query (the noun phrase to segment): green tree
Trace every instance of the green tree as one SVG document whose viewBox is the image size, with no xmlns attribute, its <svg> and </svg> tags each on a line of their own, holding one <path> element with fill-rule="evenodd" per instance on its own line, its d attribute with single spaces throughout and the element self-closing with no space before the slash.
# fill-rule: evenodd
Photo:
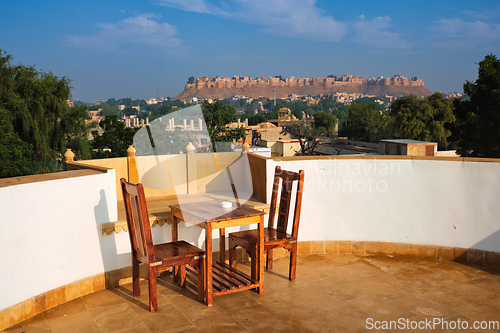
<svg viewBox="0 0 500 333">
<path fill-rule="evenodd" d="M 103 116 L 106 116 L 117 115 L 117 117 L 120 113 L 120 112 L 117 108 L 109 106 L 106 106 L 102 108 L 101 112 Z"/>
<path fill-rule="evenodd" d="M 456 108 L 455 113 L 457 121 L 453 129 L 453 138 L 457 140 L 458 152 L 461 156 L 500 157 L 500 62 L 495 55 L 491 54 L 485 57 L 479 64 L 478 77 L 475 82 L 466 81 L 463 88 L 469 100 L 455 101 Z"/>
<path fill-rule="evenodd" d="M 322 135 L 322 130 L 313 127 L 307 123 L 303 122 L 304 123 L 294 123 L 284 126 L 281 133 L 285 134 L 289 134 L 291 138 L 299 140 L 299 142 L 301 149 L 300 151 L 296 151 L 296 155 L 312 155 L 315 148 L 321 142 L 317 139 Z"/>
<path fill-rule="evenodd" d="M 193 84 L 195 81 L 195 77 L 194 76 L 190 76 L 188 79 L 188 83 Z"/>
<path fill-rule="evenodd" d="M 10 114 L 4 109 L 0 109 L 0 178 L 11 177 L 26 175 L 35 173 L 34 165 L 32 160 L 33 150 L 33 146 L 20 139 L 17 133 L 15 132 L 10 120 Z"/>
<path fill-rule="evenodd" d="M 116 107 L 118 106 L 118 103 L 115 98 L 111 98 L 106 101 L 105 106 Z"/>
<path fill-rule="evenodd" d="M 348 124 L 342 130 L 340 135 L 349 137 L 350 139 L 369 142 L 379 142 L 380 139 L 391 137 L 390 117 L 382 111 L 377 109 L 378 108 L 375 103 L 371 102 L 372 103 L 352 103 L 348 109 Z"/>
<path fill-rule="evenodd" d="M 196 143 L 197 141 L 196 137 L 188 132 L 184 131 L 178 127 L 172 131 L 167 128 L 166 122 L 156 121 L 149 126 L 143 127 L 134 135 L 134 146 L 137 156 L 167 155 L 172 154 L 186 153 L 186 148 L 189 143 Z"/>
<path fill-rule="evenodd" d="M 301 109 L 295 109 L 292 111 L 292 115 L 296 117 L 298 120 L 302 120 L 303 118 L 303 114 Z"/>
<path fill-rule="evenodd" d="M 229 143 L 246 137 L 246 133 L 245 128 L 241 127 L 232 129 L 225 126 L 231 123 L 237 121 L 237 113 L 235 108 L 220 101 L 216 101 L 212 103 L 205 101 L 202 106 L 203 114 L 210 138 L 215 150 L 227 149 L 228 148 L 216 148 L 216 143 L 224 142 Z M 225 145 L 217 145 L 219 147 L 221 147 Z"/>
<path fill-rule="evenodd" d="M 422 100 L 413 95 L 405 96 L 393 102 L 390 108 L 390 114 L 394 120 L 395 132 L 397 136 L 402 138 L 426 141 L 437 142 L 440 150 L 447 149 L 450 144 L 449 139 L 451 132 L 449 128 L 455 121 L 453 99 L 445 99 L 441 93 L 435 93 L 427 97 Z"/>
<path fill-rule="evenodd" d="M 11 167 L 3 168 L 14 171 L 1 173 L 5 177 L 14 175 L 28 174 L 32 171 L 39 173 L 52 172 L 58 170 L 65 148 L 73 148 L 76 158 L 88 158 L 89 152 L 87 142 L 87 129 L 85 122 L 87 116 L 86 107 L 82 105 L 72 108 L 68 106 L 71 88 L 69 79 L 65 77 L 59 78 L 50 73 L 40 71 L 31 66 L 18 65 L 14 66 L 10 64 L 11 57 L 0 50 L 0 109 L 9 116 L 3 117 L 9 124 L 5 123 L 2 125 L 4 134 L 8 134 L 8 138 L 4 138 L 1 149 L 5 151 L 10 149 L 9 144 L 15 151 L 4 161 L 10 161 Z M 31 165 L 29 168 L 23 169 L 15 166 L 17 157 Z M 31 150 L 31 156 L 27 156 Z"/>
<path fill-rule="evenodd" d="M 254 110 L 250 104 L 247 104 L 245 108 L 245 109 L 244 113 L 248 115 L 248 116 L 255 115 L 255 111 Z"/>
<path fill-rule="evenodd" d="M 254 126 L 264 122 L 266 122 L 266 118 L 262 115 L 260 114 L 256 114 L 248 117 L 248 122 L 249 126 Z"/>
<path fill-rule="evenodd" d="M 96 111 L 100 109 L 102 107 L 99 105 L 88 105 L 87 108 L 89 111 Z"/>
<path fill-rule="evenodd" d="M 124 123 L 120 122 L 115 114 L 110 116 L 106 116 L 105 119 L 100 121 L 99 125 L 104 131 L 101 136 L 97 131 L 92 131 L 92 135 L 94 138 L 92 144 L 92 158 L 96 159 L 103 158 L 122 157 L 126 157 L 127 155 L 126 151 L 129 146 L 133 144 L 133 139 L 134 135 L 140 128 L 127 128 Z"/>
<path fill-rule="evenodd" d="M 318 129 L 325 135 L 333 134 L 335 130 L 335 126 L 337 123 L 337 119 L 334 115 L 329 112 L 321 111 L 319 111 L 314 114 L 314 118 L 313 127 L 316 129 Z"/>
<path fill-rule="evenodd" d="M 134 108 L 131 107 L 127 107 L 125 108 L 120 112 L 124 115 L 127 116 L 133 115 L 137 115 L 138 113 L 138 111 Z"/>
</svg>

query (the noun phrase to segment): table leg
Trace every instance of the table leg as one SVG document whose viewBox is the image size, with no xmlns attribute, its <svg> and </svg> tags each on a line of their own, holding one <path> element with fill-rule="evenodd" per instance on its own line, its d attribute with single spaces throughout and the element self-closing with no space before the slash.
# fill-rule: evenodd
<svg viewBox="0 0 500 333">
<path fill-rule="evenodd" d="M 260 286 L 258 288 L 258 292 L 259 294 L 263 293 L 264 289 L 264 281 L 263 283 L 264 277 L 264 217 L 262 214 L 260 218 L 259 229 L 258 250 L 258 268 L 257 272 L 259 279 Z"/>
<path fill-rule="evenodd" d="M 172 230 L 171 228 L 172 234 L 172 240 L 173 242 L 178 241 L 178 219 L 176 216 L 172 215 Z M 173 273 L 174 281 L 178 281 L 179 277 L 179 266 L 174 266 L 173 269 Z"/>
<path fill-rule="evenodd" d="M 219 262 L 224 263 L 225 261 L 225 228 L 223 228 L 219 229 L 220 236 L 219 239 L 219 254 L 220 259 Z"/>
<path fill-rule="evenodd" d="M 213 290 L 212 281 L 212 227 L 210 223 L 206 223 L 206 250 L 205 248 L 206 256 L 206 299 L 207 305 L 210 306 L 213 304 L 213 297 L 212 288 Z"/>
</svg>

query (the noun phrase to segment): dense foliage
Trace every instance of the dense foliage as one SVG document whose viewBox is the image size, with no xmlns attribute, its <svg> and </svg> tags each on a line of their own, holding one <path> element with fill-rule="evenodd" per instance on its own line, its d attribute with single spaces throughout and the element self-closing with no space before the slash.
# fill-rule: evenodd
<svg viewBox="0 0 500 333">
<path fill-rule="evenodd" d="M 495 55 L 489 54 L 479 64 L 478 77 L 475 82 L 466 81 L 463 88 L 465 93 L 469 99 L 455 102 L 456 109 L 455 113 L 457 120 L 456 125 L 453 129 L 453 138 L 457 140 L 458 152 L 462 156 L 500 157 L 500 62 Z"/>
<path fill-rule="evenodd" d="M 87 138 L 87 127 L 85 123 L 87 115 L 85 106 L 69 107 L 67 102 L 70 97 L 70 83 L 66 77 L 59 78 L 50 73 L 37 70 L 33 66 L 15 65 L 10 65 L 11 57 L 0 50 L 0 113 L 1 117 L 0 130 L 0 177 L 10 177 L 38 173 L 53 172 L 59 168 L 61 158 L 67 148 L 72 148 L 76 158 L 89 158 L 90 154 Z"/>
<path fill-rule="evenodd" d="M 216 151 L 226 150 L 223 145 L 215 143 L 221 143 L 223 142 L 228 143 L 245 138 L 246 134 L 245 128 L 242 127 L 238 128 L 228 128 L 226 125 L 231 123 L 237 121 L 237 113 L 235 108 L 220 101 L 216 101 L 210 104 L 208 101 L 203 103 L 202 108 L 205 121 L 208 131 L 210 139 Z"/>
<path fill-rule="evenodd" d="M 379 105 L 373 102 L 367 103 L 356 103 L 356 100 L 348 107 L 348 124 L 340 131 L 340 136 L 350 137 L 350 139 L 369 142 L 377 142 L 381 139 L 387 138 L 392 136 L 391 129 L 391 121 L 386 112 L 382 111 Z"/>
<path fill-rule="evenodd" d="M 288 125 L 284 126 L 281 133 L 285 134 L 289 134 L 292 139 L 298 139 L 300 146 L 300 151 L 296 151 L 296 155 L 311 155 L 319 142 L 318 138 L 324 134 L 322 130 L 314 127 L 309 124 L 304 122 L 305 123 L 292 123 Z"/>
<path fill-rule="evenodd" d="M 92 158 L 97 159 L 102 158 L 123 157 L 127 156 L 127 150 L 129 146 L 133 144 L 133 139 L 135 134 L 140 128 L 134 128 L 126 127 L 124 123 L 119 121 L 117 115 L 112 115 L 110 116 L 106 116 L 104 120 L 101 120 L 99 124 L 103 131 L 102 135 L 99 135 L 98 131 L 92 131 L 93 140 L 92 143 Z"/>
<path fill-rule="evenodd" d="M 315 112 L 313 126 L 314 128 L 319 130 L 323 136 L 324 135 L 333 136 L 335 133 L 335 126 L 337 123 L 337 119 L 332 113 L 324 111 L 320 111 L 316 113 Z"/>
<path fill-rule="evenodd" d="M 395 133 L 398 138 L 402 138 L 433 142 L 437 142 L 440 150 L 448 149 L 450 143 L 448 139 L 451 135 L 450 127 L 455 121 L 453 99 L 445 99 L 441 93 L 434 93 L 433 95 L 420 99 L 413 95 L 403 97 L 393 102 L 390 108 L 390 114 L 393 119 Z"/>
</svg>

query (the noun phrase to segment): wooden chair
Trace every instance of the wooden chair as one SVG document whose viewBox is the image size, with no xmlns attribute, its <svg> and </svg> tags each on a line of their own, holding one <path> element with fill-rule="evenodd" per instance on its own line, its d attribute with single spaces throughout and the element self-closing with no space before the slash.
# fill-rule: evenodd
<svg viewBox="0 0 500 333">
<path fill-rule="evenodd" d="M 157 310 L 157 297 L 156 278 L 161 272 L 165 271 L 170 267 L 175 267 L 180 266 L 177 279 L 181 287 L 185 287 L 186 269 L 186 264 L 198 269 L 198 300 L 203 302 L 204 286 L 204 251 L 184 241 L 178 241 L 167 243 L 153 245 L 146 201 L 144 191 L 142 184 L 130 184 L 122 177 L 121 182 L 129 234 L 131 243 L 133 290 L 133 296 L 140 296 L 139 262 L 148 266 L 149 297 L 149 303 L 150 311 L 153 312 Z"/>
<path fill-rule="evenodd" d="M 297 248 L 297 240 L 299 225 L 304 179 L 304 171 L 300 169 L 299 173 L 282 170 L 280 166 L 276 166 L 272 191 L 271 203 L 269 217 L 268 227 L 264 229 L 264 251 L 267 255 L 266 268 L 272 270 L 272 261 L 273 259 L 272 250 L 276 248 L 286 248 L 290 253 L 289 280 L 295 280 L 296 274 Z M 258 230 L 248 230 L 229 234 L 229 255 L 230 265 L 236 269 L 236 247 L 240 246 L 245 249 L 251 258 L 252 264 L 252 278 L 256 277 L 256 258 L 258 234 Z M 292 233 L 288 235 L 287 230 L 290 211 L 290 206 L 292 195 L 292 184 L 297 181 L 293 219 Z M 274 225 L 280 181 L 282 182 L 277 225 L 276 229 Z"/>
</svg>

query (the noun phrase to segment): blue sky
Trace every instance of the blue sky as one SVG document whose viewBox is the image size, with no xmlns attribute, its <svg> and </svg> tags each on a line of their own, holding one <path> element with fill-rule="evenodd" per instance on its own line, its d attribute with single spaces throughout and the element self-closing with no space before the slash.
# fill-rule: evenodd
<svg viewBox="0 0 500 333">
<path fill-rule="evenodd" d="M 76 1 L 0 0 L 0 48 L 13 56 L 13 64 L 35 65 L 38 69 L 71 78 L 73 98 L 90 102 L 100 99 L 129 97 L 142 99 L 156 97 L 158 88 L 160 97 L 174 97 L 183 90 L 188 77 L 245 75 L 255 77 L 266 76 L 325 77 L 330 74 L 339 76 L 345 74 L 374 77 L 399 75 L 422 78 L 430 91 L 461 92 L 466 80 L 474 81 L 477 77 L 477 63 L 490 53 L 500 56 L 500 2 L 496 0 L 373 1 L 281 0 L 136 0 Z"/>
</svg>

